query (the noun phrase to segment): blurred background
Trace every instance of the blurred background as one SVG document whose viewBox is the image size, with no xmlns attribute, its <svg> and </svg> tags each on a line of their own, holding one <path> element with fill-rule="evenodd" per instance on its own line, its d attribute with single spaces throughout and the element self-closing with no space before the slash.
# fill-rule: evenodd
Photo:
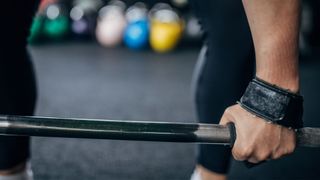
<svg viewBox="0 0 320 180">
<path fill-rule="evenodd" d="M 168 52 L 179 46 L 187 45 L 188 46 L 197 46 L 201 45 L 202 32 L 198 21 L 191 11 L 187 0 L 164 1 L 152 0 L 145 2 L 133 0 L 123 1 L 82 0 L 42 0 L 39 9 L 32 26 L 29 41 L 32 45 L 47 43 L 76 42 L 83 41 L 98 42 L 102 47 L 111 48 L 122 46 L 132 50 L 152 49 L 156 52 Z"/>
<path fill-rule="evenodd" d="M 192 74 L 204 37 L 201 27 L 187 0 L 148 0 L 140 1 L 132 0 L 120 1 L 98 0 L 42 0 L 30 30 L 29 45 L 37 76 L 39 96 L 36 115 L 65 117 L 96 118 L 184 122 L 196 122 L 196 118 L 191 90 Z M 76 139 L 46 138 L 32 138 L 33 166 L 36 179 L 57 180 L 83 179 L 140 180 L 144 179 L 171 180 L 188 180 L 195 165 L 196 150 L 195 145 L 185 144 Z M 317 52 L 320 45 L 320 3 L 315 0 L 305 0 L 303 6 L 301 41 L 301 60 L 302 92 L 305 96 L 305 116 L 306 126 L 320 127 L 320 117 L 318 107 L 320 84 L 320 63 Z M 320 154 L 317 149 L 298 148 L 296 153 L 292 156 L 251 169 L 246 169 L 242 163 L 234 162 L 231 169 L 230 179 L 319 179 L 318 168 Z"/>
</svg>

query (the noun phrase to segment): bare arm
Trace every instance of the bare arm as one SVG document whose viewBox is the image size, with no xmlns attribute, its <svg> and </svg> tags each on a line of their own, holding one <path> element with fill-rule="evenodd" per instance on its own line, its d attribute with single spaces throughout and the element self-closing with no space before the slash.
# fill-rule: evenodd
<svg viewBox="0 0 320 180">
<path fill-rule="evenodd" d="M 243 0 L 243 2 L 249 23 L 253 38 L 256 56 L 256 76 L 268 82 L 289 90 L 293 92 L 299 92 L 298 53 L 298 41 L 299 27 L 300 5 L 300 0 Z M 264 119 L 254 116 L 238 105 L 234 105 L 226 109 L 224 114 L 221 119 L 221 124 L 225 124 L 232 121 L 235 124 L 237 133 L 237 138 L 232 151 L 234 157 L 238 160 L 246 160 L 255 163 L 268 159 L 276 159 L 293 152 L 295 148 L 295 135 L 294 131 L 279 125 L 267 123 Z"/>
<path fill-rule="evenodd" d="M 243 0 L 243 2 L 253 37 L 256 55 L 256 68 L 257 70 L 256 75 L 261 78 L 271 83 L 295 92 L 297 92 L 299 88 L 298 55 L 299 22 L 300 10 L 300 0 Z"/>
</svg>

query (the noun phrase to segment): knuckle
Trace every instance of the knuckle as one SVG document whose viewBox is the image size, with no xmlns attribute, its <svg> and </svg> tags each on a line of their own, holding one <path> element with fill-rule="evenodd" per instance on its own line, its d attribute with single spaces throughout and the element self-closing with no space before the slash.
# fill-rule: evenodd
<svg viewBox="0 0 320 180">
<path fill-rule="evenodd" d="M 288 154 L 290 154 L 294 152 L 295 148 L 295 144 L 294 143 L 290 145 L 287 149 Z"/>
<path fill-rule="evenodd" d="M 259 159 L 258 161 L 255 155 L 253 155 L 251 156 L 247 159 L 248 162 L 256 164 L 257 163 L 259 163 Z"/>
<path fill-rule="evenodd" d="M 281 154 L 279 150 L 279 147 L 277 148 L 276 149 L 272 151 L 271 155 L 271 159 L 279 159 L 281 156 Z"/>
<path fill-rule="evenodd" d="M 282 157 L 292 153 L 294 150 L 294 148 L 284 148 L 285 147 L 278 149 L 278 150 L 273 153 L 272 152 L 271 158 L 274 159 L 278 159 Z"/>
<path fill-rule="evenodd" d="M 290 143 L 288 144 L 282 148 L 281 147 L 280 154 L 282 154 L 282 156 L 292 154 L 295 150 L 295 143 Z"/>
<path fill-rule="evenodd" d="M 292 154 L 294 152 L 295 148 L 296 147 L 292 146 L 288 148 L 286 152 L 286 156 L 288 154 Z"/>
<path fill-rule="evenodd" d="M 232 154 L 234 158 L 234 159 L 239 161 L 243 159 L 240 159 L 239 154 L 238 156 L 237 151 L 233 150 L 232 149 Z"/>
<path fill-rule="evenodd" d="M 244 149 L 243 149 L 237 153 L 239 154 L 238 155 L 242 157 L 240 158 L 247 159 L 252 153 L 252 149 L 250 148 L 246 148 Z"/>
<path fill-rule="evenodd" d="M 232 150 L 232 152 L 234 159 L 235 159 L 240 161 L 248 159 L 251 154 L 249 151 L 241 149 L 241 148 L 234 147 Z"/>
<path fill-rule="evenodd" d="M 289 148 L 289 152 L 292 153 L 295 151 L 296 145 L 296 141 L 293 141 L 290 146 Z"/>
<path fill-rule="evenodd" d="M 260 152 L 262 153 L 258 153 L 256 156 L 256 159 L 259 161 L 263 161 L 268 159 L 270 155 L 270 153 L 266 152 Z"/>
<path fill-rule="evenodd" d="M 273 160 L 278 159 L 281 157 L 281 154 L 277 152 L 273 153 L 272 152 L 271 159 L 275 159 Z"/>
</svg>

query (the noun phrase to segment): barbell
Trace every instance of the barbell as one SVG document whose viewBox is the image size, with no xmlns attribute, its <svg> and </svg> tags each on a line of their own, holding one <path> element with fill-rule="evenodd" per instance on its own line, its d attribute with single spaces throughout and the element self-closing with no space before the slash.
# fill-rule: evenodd
<svg viewBox="0 0 320 180">
<path fill-rule="evenodd" d="M 95 119 L 64 118 L 50 117 L 25 116 L 5 115 L 0 115 L 0 135 L 7 135 L 30 136 L 56 137 L 77 138 L 108 139 L 117 140 L 155 141 L 168 142 L 202 143 L 213 144 L 230 145 L 233 143 L 235 136 L 235 131 L 234 126 L 223 126 L 215 124 L 187 123 L 158 122 L 144 121 L 134 121 Z M 297 130 L 297 145 L 305 147 L 320 147 L 320 129 L 318 128 L 305 127 Z"/>
</svg>

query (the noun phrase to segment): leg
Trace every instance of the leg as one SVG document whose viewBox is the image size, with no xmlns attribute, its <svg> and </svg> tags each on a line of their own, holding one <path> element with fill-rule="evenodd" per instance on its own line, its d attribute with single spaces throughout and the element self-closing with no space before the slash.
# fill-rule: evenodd
<svg viewBox="0 0 320 180">
<path fill-rule="evenodd" d="M 31 64 L 27 57 L 27 53 L 26 50 L 22 51 L 17 50 L 17 51 L 13 53 L 19 54 L 19 62 L 13 62 L 16 60 L 12 60 L 12 62 L 4 62 L 4 60 L 1 60 L 0 65 L 0 81 L 2 82 L 0 85 L 0 113 L 3 114 L 29 115 L 33 114 L 35 103 L 35 83 L 33 78 L 33 74 Z M 6 173 L 10 173 L 9 169 L 12 169 L 14 173 L 16 170 L 15 166 L 19 166 L 25 162 L 29 157 L 29 137 L 0 136 L 0 175 L 3 169 Z"/>
<path fill-rule="evenodd" d="M 206 46 L 207 50 L 202 52 L 197 70 L 202 69 L 196 73 L 196 106 L 199 121 L 203 123 L 219 123 L 220 118 L 226 107 L 236 103 L 239 99 L 244 91 L 253 74 L 254 62 L 254 56 L 252 40 L 248 24 L 241 1 L 209 1 L 194 1 L 193 4 L 199 18 L 206 34 Z M 230 161 L 230 148 L 221 146 L 209 145 L 200 145 L 198 153 L 198 165 L 205 176 L 226 174 L 228 170 Z"/>
<path fill-rule="evenodd" d="M 26 41 L 34 12 L 36 8 L 36 1 L 29 0 L 25 1 L 11 0 L 13 1 L 4 1 L 2 4 L 4 8 L 1 12 L 1 17 L 7 28 L 1 28 L 1 34 L 3 37 L 0 54 L 0 114 L 32 115 L 34 110 L 36 96 L 34 76 L 31 63 L 26 48 Z M 6 175 L 16 173 L 23 170 L 25 166 L 25 163 L 29 157 L 29 137 L 0 136 L 0 175 Z"/>
</svg>

